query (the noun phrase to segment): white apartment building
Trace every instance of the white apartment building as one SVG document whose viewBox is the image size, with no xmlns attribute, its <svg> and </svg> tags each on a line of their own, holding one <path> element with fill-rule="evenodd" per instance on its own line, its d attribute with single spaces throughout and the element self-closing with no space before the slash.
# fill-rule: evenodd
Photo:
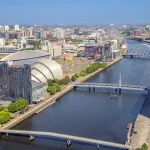
<svg viewBox="0 0 150 150">
<path fill-rule="evenodd" d="M 5 39 L 4 38 L 0 38 L 0 46 L 5 46 Z"/>
<path fill-rule="evenodd" d="M 9 27 L 10 26 L 6 25 L 3 27 L 5 28 L 5 32 L 9 31 Z"/>
<path fill-rule="evenodd" d="M 56 28 L 54 29 L 53 30 L 53 38 L 63 39 L 65 36 L 65 30 L 61 28 Z"/>
<path fill-rule="evenodd" d="M 4 26 L 0 26 L 0 32 L 5 32 L 5 27 Z"/>
<path fill-rule="evenodd" d="M 15 31 L 19 31 L 20 27 L 19 29 L 19 25 L 14 25 L 14 29 Z"/>
<path fill-rule="evenodd" d="M 50 41 L 46 40 L 42 41 L 41 40 L 40 47 L 41 45 L 41 50 L 44 51 L 49 52 L 49 48 L 51 45 Z"/>
</svg>

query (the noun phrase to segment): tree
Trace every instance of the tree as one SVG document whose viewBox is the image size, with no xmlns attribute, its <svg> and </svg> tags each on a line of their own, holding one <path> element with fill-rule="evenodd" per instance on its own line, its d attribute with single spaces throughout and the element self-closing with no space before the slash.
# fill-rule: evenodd
<svg viewBox="0 0 150 150">
<path fill-rule="evenodd" d="M 77 78 L 74 74 L 71 79 L 72 81 L 76 81 Z"/>
<path fill-rule="evenodd" d="M 57 79 L 55 79 L 54 78 L 53 83 L 55 83 L 59 85 L 60 83 L 61 82 Z"/>
<path fill-rule="evenodd" d="M 56 92 L 60 92 L 61 90 L 61 86 L 59 84 L 55 83 L 53 83 L 53 85 L 56 89 Z"/>
<path fill-rule="evenodd" d="M 41 41 L 39 40 L 40 41 L 36 41 L 36 48 L 38 48 L 39 50 Z"/>
<path fill-rule="evenodd" d="M 51 86 L 53 84 L 53 80 L 49 79 L 47 80 L 48 86 Z"/>
<path fill-rule="evenodd" d="M 6 123 L 10 120 L 10 116 L 9 112 L 0 112 L 0 124 L 2 124 Z"/>
<path fill-rule="evenodd" d="M 60 84 L 63 85 L 67 85 L 70 81 L 70 80 L 69 76 L 66 75 L 64 79 L 60 80 Z"/>
<path fill-rule="evenodd" d="M 24 109 L 29 103 L 28 100 L 24 99 L 25 98 L 21 98 L 17 100 L 16 103 L 19 104 L 23 105 Z"/>
<path fill-rule="evenodd" d="M 0 111 L 3 111 L 5 109 L 4 106 L 0 106 Z"/>
<path fill-rule="evenodd" d="M 18 107 L 16 103 L 11 103 L 10 105 L 9 103 L 8 110 L 9 112 L 14 113 L 18 111 Z"/>
<path fill-rule="evenodd" d="M 86 70 L 82 70 L 80 73 L 80 76 L 86 76 L 87 75 L 87 71 Z"/>
<path fill-rule="evenodd" d="M 142 146 L 142 150 L 148 150 L 148 148 L 147 144 L 144 143 Z"/>
<path fill-rule="evenodd" d="M 78 78 L 80 77 L 80 73 L 76 73 L 75 75 L 77 79 Z"/>
<path fill-rule="evenodd" d="M 54 86 L 50 86 L 47 88 L 47 92 L 51 94 L 52 95 L 54 95 L 57 91 L 56 92 L 56 87 Z"/>
</svg>

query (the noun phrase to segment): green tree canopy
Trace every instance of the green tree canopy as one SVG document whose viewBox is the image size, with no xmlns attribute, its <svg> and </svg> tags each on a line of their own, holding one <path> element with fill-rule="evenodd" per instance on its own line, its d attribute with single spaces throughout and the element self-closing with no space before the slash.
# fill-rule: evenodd
<svg viewBox="0 0 150 150">
<path fill-rule="evenodd" d="M 9 103 L 8 110 L 9 112 L 14 113 L 18 111 L 18 107 L 16 103 L 11 103 L 10 105 Z"/>
</svg>

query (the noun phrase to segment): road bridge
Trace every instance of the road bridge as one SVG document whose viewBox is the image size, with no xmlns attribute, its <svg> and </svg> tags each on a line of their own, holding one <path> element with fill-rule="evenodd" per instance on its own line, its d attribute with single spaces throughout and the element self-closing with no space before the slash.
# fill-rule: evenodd
<svg viewBox="0 0 150 150">
<path fill-rule="evenodd" d="M 62 134 L 50 132 L 33 131 L 17 130 L 0 130 L 0 134 L 4 134 L 8 136 L 10 135 L 19 136 L 17 135 L 22 136 L 29 136 L 31 138 L 32 136 L 32 139 L 37 136 L 42 136 L 40 137 L 44 136 L 56 139 L 62 139 L 66 141 L 67 143 L 68 141 L 68 140 L 72 143 L 78 142 L 81 143 L 86 144 L 90 144 L 97 147 L 101 146 L 105 146 L 115 148 L 119 148 L 128 150 L 132 148 L 128 145 L 121 144 L 110 142 L 103 141 L 94 139 L 87 138 L 75 136 L 64 134 Z"/>
</svg>

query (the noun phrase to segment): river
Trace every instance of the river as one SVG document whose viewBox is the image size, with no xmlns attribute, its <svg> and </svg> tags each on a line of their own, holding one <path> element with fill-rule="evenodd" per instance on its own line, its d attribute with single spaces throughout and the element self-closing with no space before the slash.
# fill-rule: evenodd
<svg viewBox="0 0 150 150">
<path fill-rule="evenodd" d="M 126 136 L 127 132 L 126 128 L 127 124 L 134 121 L 139 111 L 139 106 L 137 106 L 139 101 L 145 97 L 138 93 L 122 93 L 117 99 L 110 99 L 110 92 L 97 91 L 88 93 L 88 90 L 78 90 L 70 92 L 61 98 L 53 105 L 38 114 L 31 117 L 27 119 L 20 124 L 13 128 L 15 129 L 43 131 L 61 133 L 102 140 L 120 143 L 124 144 L 126 140 Z M 134 59 L 124 58 L 124 59 L 87 81 L 87 82 L 119 83 L 119 76 L 121 72 L 122 83 L 138 85 L 143 85 L 150 86 L 150 60 L 142 59 Z M 0 139 L 0 150 L 63 150 L 67 149 L 65 143 L 61 142 L 53 141 L 49 139 L 44 139 L 36 138 L 34 142 L 29 142 L 26 137 L 13 137 L 9 136 L 8 139 Z M 73 150 L 92 150 L 97 149 L 92 147 L 83 145 L 74 144 L 68 149 Z M 130 40 L 127 40 L 128 45 L 130 50 L 140 44 L 142 43 Z M 104 147 L 100 150 L 109 150 L 109 148 L 104 148 Z M 84 95 L 84 97 L 81 96 Z"/>
</svg>

